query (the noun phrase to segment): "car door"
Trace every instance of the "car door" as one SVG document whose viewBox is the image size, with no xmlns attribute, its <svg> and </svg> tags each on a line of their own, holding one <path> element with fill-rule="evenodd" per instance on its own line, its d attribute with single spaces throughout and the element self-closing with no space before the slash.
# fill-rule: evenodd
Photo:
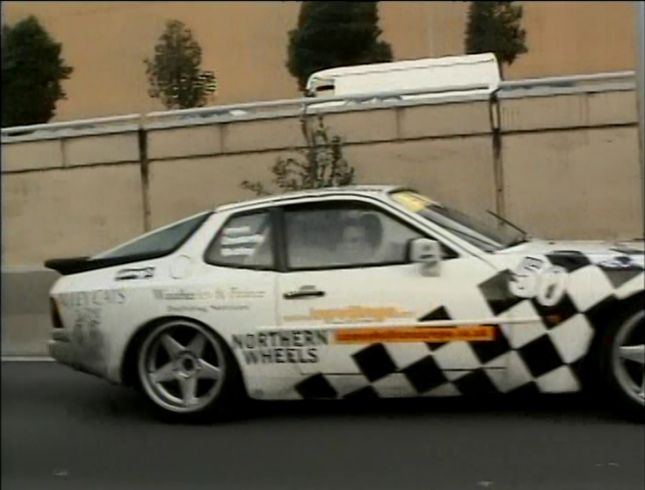
<svg viewBox="0 0 645 490">
<path fill-rule="evenodd" d="M 480 286 L 496 273 L 491 266 L 477 257 L 465 255 L 442 243 L 444 257 L 439 275 L 431 277 L 422 274 L 421 265 L 407 261 L 409 241 L 429 235 L 395 212 L 365 200 L 339 200 L 283 206 L 282 218 L 284 237 L 284 271 L 279 275 L 277 292 L 278 319 L 283 329 L 294 333 L 300 347 L 309 350 L 298 364 L 303 374 L 324 376 L 336 380 L 335 390 L 350 392 L 368 384 L 383 396 L 412 395 L 447 389 L 446 383 L 473 370 L 504 368 L 504 359 L 496 355 L 507 351 L 507 347 L 497 325 L 488 326 L 493 315 Z M 359 237 L 356 228 L 361 226 L 364 233 Z M 305 386 L 303 397 L 311 390 Z"/>
<path fill-rule="evenodd" d="M 248 392 L 258 396 L 265 392 L 277 394 L 286 381 L 300 375 L 295 363 L 283 362 L 284 352 L 272 348 L 268 335 L 260 331 L 261 327 L 276 327 L 277 321 L 275 296 L 277 283 L 272 212 L 267 209 L 238 212 L 228 217 L 213 237 L 204 254 L 204 261 L 199 272 L 193 275 L 191 282 L 207 296 L 202 305 L 206 310 L 207 320 L 225 338 L 245 373 Z"/>
</svg>

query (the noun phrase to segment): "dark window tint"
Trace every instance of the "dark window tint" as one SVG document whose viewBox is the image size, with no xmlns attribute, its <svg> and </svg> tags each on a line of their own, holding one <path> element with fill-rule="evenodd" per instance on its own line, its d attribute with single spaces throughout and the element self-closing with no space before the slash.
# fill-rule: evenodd
<svg viewBox="0 0 645 490">
<path fill-rule="evenodd" d="M 97 256 L 94 258 L 116 258 L 140 255 L 161 256 L 171 252 L 184 242 L 202 223 L 211 213 L 207 212 L 194 217 L 189 218 L 145 235 L 140 238 Z"/>
<path fill-rule="evenodd" d="M 453 208 L 443 205 L 415 192 L 409 191 L 399 191 L 390 194 L 391 198 L 411 211 L 417 213 L 426 219 L 444 228 L 477 247 L 488 252 L 493 252 L 512 245 L 526 241 L 526 236 L 517 229 L 511 228 L 501 220 L 489 214 L 481 217 L 471 216 Z"/>
<path fill-rule="evenodd" d="M 370 207 L 351 204 L 344 204 L 314 208 L 287 209 L 285 213 L 287 238 L 287 256 L 289 266 L 294 269 L 305 269 L 362 266 L 405 263 L 408 243 L 412 239 L 421 237 L 421 234 L 382 212 Z"/>
</svg>

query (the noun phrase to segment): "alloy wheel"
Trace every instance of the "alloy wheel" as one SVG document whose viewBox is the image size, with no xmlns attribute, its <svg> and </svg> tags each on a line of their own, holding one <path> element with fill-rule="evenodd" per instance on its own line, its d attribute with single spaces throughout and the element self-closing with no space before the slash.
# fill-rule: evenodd
<svg viewBox="0 0 645 490">
<path fill-rule="evenodd" d="M 645 311 L 641 310 L 626 321 L 618 330 L 612 345 L 612 367 L 614 376 L 623 392 L 639 404 L 645 406 Z"/>
<path fill-rule="evenodd" d="M 211 331 L 200 325 L 187 322 L 174 322 L 157 328 L 143 343 L 139 359 L 139 375 L 146 393 L 158 405 L 173 412 L 182 413 L 201 411 L 213 402 L 221 390 L 226 368 L 224 354 L 219 342 Z"/>
</svg>

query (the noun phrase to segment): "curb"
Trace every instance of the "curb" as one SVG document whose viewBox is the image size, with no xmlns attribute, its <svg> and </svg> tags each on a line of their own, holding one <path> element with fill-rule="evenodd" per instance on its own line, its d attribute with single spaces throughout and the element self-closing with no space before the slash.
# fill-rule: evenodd
<svg viewBox="0 0 645 490">
<path fill-rule="evenodd" d="M 3 362 L 57 362 L 53 358 L 46 356 L 2 356 L 0 360 Z"/>
</svg>

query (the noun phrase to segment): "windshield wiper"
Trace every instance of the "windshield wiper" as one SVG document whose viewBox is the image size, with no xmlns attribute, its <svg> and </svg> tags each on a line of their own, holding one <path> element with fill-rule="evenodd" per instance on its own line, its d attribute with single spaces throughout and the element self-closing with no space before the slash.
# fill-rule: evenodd
<svg viewBox="0 0 645 490">
<path fill-rule="evenodd" d="M 488 209 L 487 212 L 501 221 L 506 224 L 523 234 L 522 239 L 513 241 L 510 245 L 515 245 L 528 240 L 529 234 L 524 230 L 510 221 L 494 212 Z"/>
</svg>

